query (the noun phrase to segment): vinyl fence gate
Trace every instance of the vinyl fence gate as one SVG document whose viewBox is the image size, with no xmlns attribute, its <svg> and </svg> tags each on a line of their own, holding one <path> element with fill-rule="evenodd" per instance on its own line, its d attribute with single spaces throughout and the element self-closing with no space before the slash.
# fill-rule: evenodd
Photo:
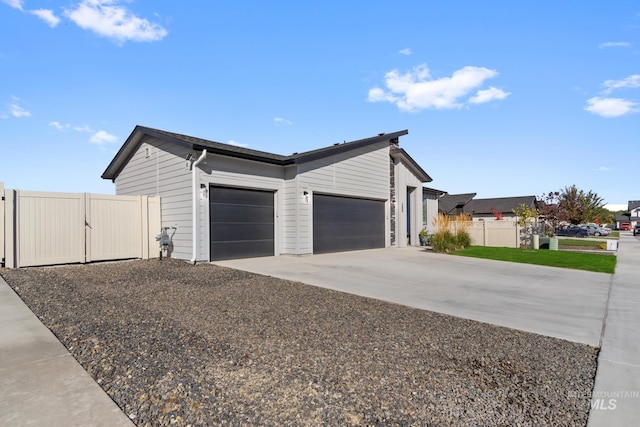
<svg viewBox="0 0 640 427">
<path fill-rule="evenodd" d="M 84 193 L 62 193 L 7 190 L 0 182 L 0 259 L 4 267 L 11 268 L 137 258 L 145 259 L 158 256 L 158 244 L 155 239 L 160 230 L 160 198 L 156 196 L 119 196 Z"/>
</svg>

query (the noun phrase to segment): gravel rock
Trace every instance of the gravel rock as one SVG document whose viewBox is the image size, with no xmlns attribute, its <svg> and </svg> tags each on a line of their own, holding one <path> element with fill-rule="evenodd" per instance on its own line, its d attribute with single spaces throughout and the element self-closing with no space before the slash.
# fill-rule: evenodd
<svg viewBox="0 0 640 427">
<path fill-rule="evenodd" d="M 192 265 L 181 261 L 167 259 L 1 271 L 3 277 L 137 426 L 282 425 L 394 425 L 539 426 L 586 425 L 599 350 L 589 346 L 524 332 L 208 264 Z"/>
</svg>

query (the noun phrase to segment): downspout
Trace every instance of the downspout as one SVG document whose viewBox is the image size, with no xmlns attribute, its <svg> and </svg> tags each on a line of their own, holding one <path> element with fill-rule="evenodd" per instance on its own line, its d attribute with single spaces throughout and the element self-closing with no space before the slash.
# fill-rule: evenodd
<svg viewBox="0 0 640 427">
<path fill-rule="evenodd" d="M 206 149 L 203 149 L 202 153 L 196 161 L 192 163 L 191 169 L 192 171 L 192 236 L 192 258 L 190 262 L 195 265 L 197 258 L 197 246 L 198 242 L 197 233 L 198 226 L 197 222 L 198 216 L 197 214 L 198 208 L 197 170 L 196 166 L 203 161 L 206 157 L 207 153 Z"/>
</svg>

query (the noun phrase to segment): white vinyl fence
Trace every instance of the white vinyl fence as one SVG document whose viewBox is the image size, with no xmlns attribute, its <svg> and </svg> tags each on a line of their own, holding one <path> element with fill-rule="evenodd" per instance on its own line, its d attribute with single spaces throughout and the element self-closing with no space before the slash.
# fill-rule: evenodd
<svg viewBox="0 0 640 427">
<path fill-rule="evenodd" d="M 99 195 L 87 193 L 61 193 L 8 190 L 0 183 L 0 258 L 4 267 L 11 268 L 136 258 L 146 259 L 158 255 L 158 243 L 154 240 L 160 229 L 160 197 Z"/>
<path fill-rule="evenodd" d="M 473 221 L 468 231 L 473 245 L 480 246 L 507 247 L 515 248 L 520 247 L 521 241 L 521 229 L 515 221 L 507 220 L 487 220 L 483 221 Z M 456 225 L 454 220 L 451 226 L 453 232 Z"/>
</svg>

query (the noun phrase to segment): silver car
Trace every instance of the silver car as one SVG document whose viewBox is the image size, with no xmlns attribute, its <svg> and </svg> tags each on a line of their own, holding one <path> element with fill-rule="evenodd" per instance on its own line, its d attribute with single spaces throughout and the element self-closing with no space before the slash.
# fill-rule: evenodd
<svg viewBox="0 0 640 427">
<path fill-rule="evenodd" d="M 585 226 L 588 230 L 589 231 L 589 235 L 596 236 L 606 236 L 610 234 L 610 233 L 611 232 L 604 228 L 600 227 L 599 226 L 590 224 Z"/>
</svg>

